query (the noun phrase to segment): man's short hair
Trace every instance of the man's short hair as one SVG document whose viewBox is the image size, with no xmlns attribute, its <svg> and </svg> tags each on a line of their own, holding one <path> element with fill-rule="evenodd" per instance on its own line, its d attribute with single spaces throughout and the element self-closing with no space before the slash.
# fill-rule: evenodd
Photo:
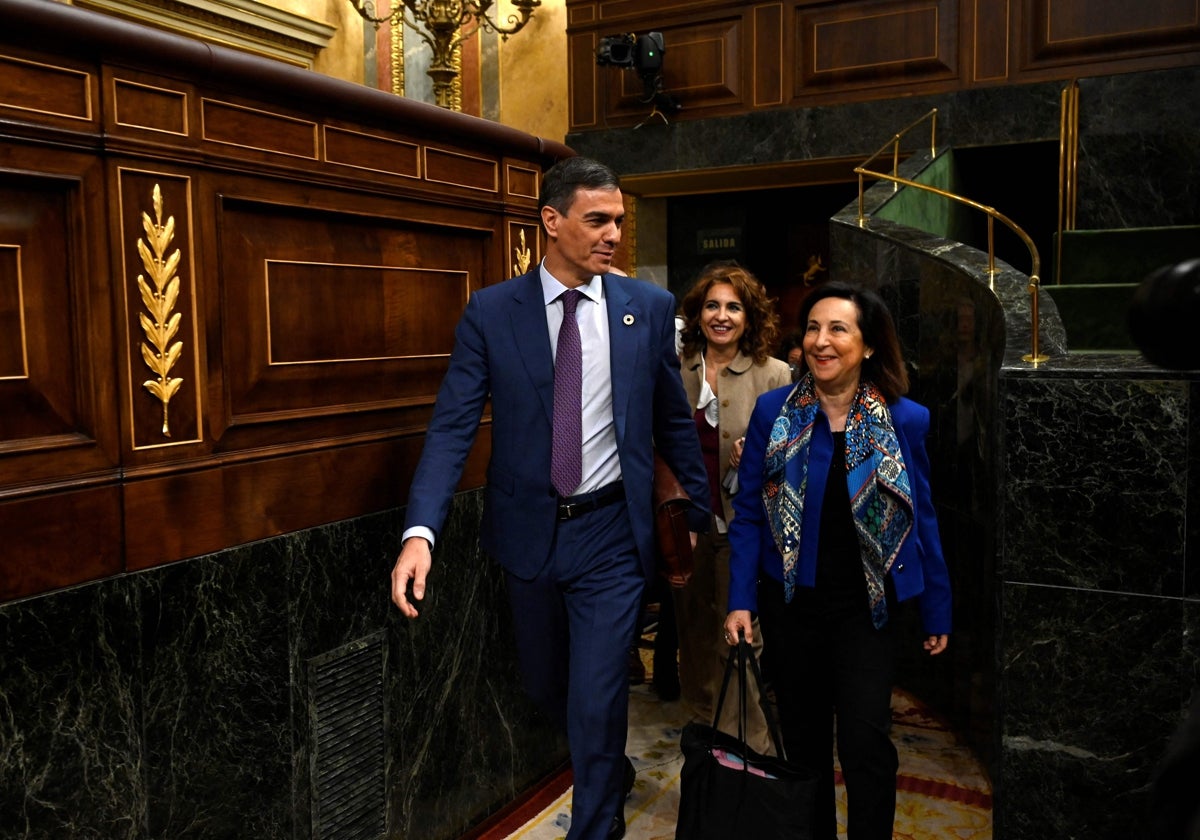
<svg viewBox="0 0 1200 840">
<path fill-rule="evenodd" d="M 615 190 L 620 188 L 619 176 L 609 167 L 597 161 L 588 158 L 576 156 L 558 162 L 545 172 L 542 181 L 538 209 L 550 206 L 563 215 L 567 214 L 573 202 L 576 191 L 580 189 L 604 189 Z"/>
</svg>

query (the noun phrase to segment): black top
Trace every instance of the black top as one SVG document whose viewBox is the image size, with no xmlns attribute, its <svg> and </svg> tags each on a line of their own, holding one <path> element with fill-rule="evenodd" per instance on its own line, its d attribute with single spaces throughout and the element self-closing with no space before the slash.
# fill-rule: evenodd
<svg viewBox="0 0 1200 840">
<path fill-rule="evenodd" d="M 804 607 L 827 616 L 865 609 L 867 605 L 866 586 L 857 534 L 851 512 L 845 460 L 845 432 L 833 432 L 834 442 L 833 453 L 825 488 L 820 524 L 815 583 L 815 588 L 797 587 L 795 598 L 800 600 Z"/>
</svg>

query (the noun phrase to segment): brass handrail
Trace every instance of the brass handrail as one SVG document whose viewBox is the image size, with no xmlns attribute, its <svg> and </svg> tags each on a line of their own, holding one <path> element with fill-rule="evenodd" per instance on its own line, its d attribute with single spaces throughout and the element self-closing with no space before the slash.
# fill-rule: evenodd
<svg viewBox="0 0 1200 840">
<path fill-rule="evenodd" d="M 1064 88 L 1061 93 L 1060 122 L 1058 217 L 1055 253 L 1055 284 L 1062 284 L 1062 251 L 1063 231 L 1075 230 L 1078 180 L 1078 132 L 1079 110 L 1079 85 L 1077 80 L 1072 80 L 1071 84 Z"/>
<path fill-rule="evenodd" d="M 941 189 L 909 180 L 898 176 L 900 141 L 911 130 L 927 120 L 931 121 L 930 142 L 930 156 L 936 155 L 936 121 L 937 109 L 934 108 L 904 128 L 853 171 L 858 175 L 858 224 L 864 227 L 866 220 L 864 205 L 864 175 L 891 182 L 895 193 L 901 185 L 933 193 L 984 212 L 988 217 L 988 273 L 993 279 L 996 273 L 994 247 L 994 221 L 999 220 L 1017 235 L 1029 250 L 1032 262 L 1028 288 L 1031 295 L 1031 321 L 1032 325 L 1031 352 L 1023 356 L 1022 360 L 1036 365 L 1049 357 L 1039 351 L 1039 307 L 1038 292 L 1040 284 L 1040 259 L 1036 246 L 1027 233 L 1007 217 L 993 208 Z M 892 170 L 890 174 L 873 171 L 866 167 L 888 150 L 892 149 Z"/>
</svg>

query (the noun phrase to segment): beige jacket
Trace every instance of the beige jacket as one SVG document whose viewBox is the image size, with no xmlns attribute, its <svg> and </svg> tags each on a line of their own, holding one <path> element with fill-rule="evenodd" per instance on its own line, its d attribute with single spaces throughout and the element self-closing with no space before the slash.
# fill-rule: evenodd
<svg viewBox="0 0 1200 840">
<path fill-rule="evenodd" d="M 769 357 L 763 365 L 754 364 L 753 359 L 740 353 L 720 374 L 717 387 L 718 415 L 720 482 L 728 468 L 733 442 L 744 435 L 757 398 L 762 393 L 791 383 L 790 369 L 785 361 Z M 697 354 L 683 358 L 681 365 L 681 374 L 688 400 L 694 414 L 703 379 L 701 357 Z M 731 498 L 722 485 L 721 492 L 725 521 L 730 522 L 733 514 Z"/>
</svg>

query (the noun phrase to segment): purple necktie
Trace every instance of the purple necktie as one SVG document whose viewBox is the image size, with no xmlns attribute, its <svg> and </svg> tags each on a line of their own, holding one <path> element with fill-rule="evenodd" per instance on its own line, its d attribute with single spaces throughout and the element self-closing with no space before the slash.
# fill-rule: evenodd
<svg viewBox="0 0 1200 840">
<path fill-rule="evenodd" d="M 555 360 L 551 480 L 556 491 L 563 497 L 572 495 L 581 482 L 582 474 L 582 361 L 581 342 L 575 309 L 583 293 L 575 288 L 563 292 L 563 321 L 558 336 Z"/>
</svg>

